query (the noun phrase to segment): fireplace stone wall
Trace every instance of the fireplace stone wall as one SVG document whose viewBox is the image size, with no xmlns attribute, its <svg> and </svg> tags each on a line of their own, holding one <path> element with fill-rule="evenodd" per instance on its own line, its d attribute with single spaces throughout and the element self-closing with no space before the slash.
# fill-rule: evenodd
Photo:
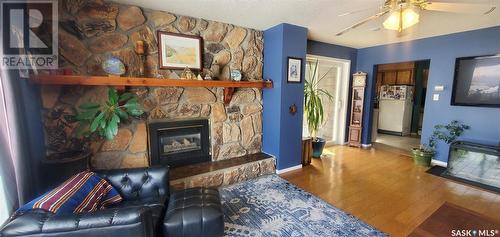
<svg viewBox="0 0 500 237">
<path fill-rule="evenodd" d="M 121 123 L 117 136 L 111 141 L 83 139 L 75 136 L 76 123 L 67 120 L 65 115 L 75 114 L 79 105 L 88 101 L 101 101 L 107 97 L 107 87 L 61 86 L 41 86 L 41 96 L 43 107 L 43 120 L 45 128 L 45 140 L 48 155 L 87 146 L 91 148 L 94 155 L 91 161 L 92 167 L 105 169 L 127 167 L 139 167 L 148 165 L 146 121 L 161 119 L 209 118 L 211 128 L 211 148 L 213 160 L 225 159 L 260 152 L 262 141 L 262 91 L 258 89 L 244 88 L 237 89 L 230 104 L 224 107 L 222 88 L 145 87 L 131 87 L 126 90 L 136 93 L 146 113 L 140 118 Z M 102 60 L 111 55 L 120 58 L 126 66 L 127 70 L 126 76 L 138 76 L 139 57 L 133 50 L 133 41 L 144 40 L 147 47 L 147 55 L 145 65 L 145 76 L 169 78 L 171 70 L 158 70 L 156 32 L 160 30 L 201 36 L 204 40 L 204 70 L 222 79 L 228 79 L 230 69 L 240 69 L 245 80 L 253 79 L 262 80 L 263 41 L 262 32 L 233 25 L 184 16 L 111 2 L 95 0 L 91 1 L 60 1 L 60 21 L 59 38 L 60 68 L 68 69 L 76 75 L 105 75 L 100 66 Z"/>
</svg>

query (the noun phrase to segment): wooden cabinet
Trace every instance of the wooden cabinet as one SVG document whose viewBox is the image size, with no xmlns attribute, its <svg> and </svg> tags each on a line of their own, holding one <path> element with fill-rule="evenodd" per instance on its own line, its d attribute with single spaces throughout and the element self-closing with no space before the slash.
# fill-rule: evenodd
<svg viewBox="0 0 500 237">
<path fill-rule="evenodd" d="M 403 63 L 389 64 L 385 64 L 377 65 L 377 73 L 375 89 L 376 96 L 378 97 L 380 93 L 380 89 L 382 85 L 415 85 L 414 71 L 415 67 L 415 62 L 405 62 Z M 375 108 L 379 107 L 378 106 L 378 101 L 375 102 Z"/>
<path fill-rule="evenodd" d="M 361 147 L 361 131 L 362 131 L 361 127 L 354 126 L 350 126 L 349 129 L 349 144 L 350 146 Z"/>
<path fill-rule="evenodd" d="M 397 71 L 396 85 L 414 85 L 413 74 L 413 70 L 399 70 L 401 71 Z"/>
<path fill-rule="evenodd" d="M 348 144 L 351 146 L 361 147 L 362 124 L 363 114 L 364 97 L 366 78 L 366 73 L 359 72 L 354 74 L 353 73 L 352 93 L 351 104 L 351 108 L 349 128 L 349 137 Z"/>
<path fill-rule="evenodd" d="M 377 84 L 384 85 L 413 85 L 415 84 L 413 72 L 415 67 L 415 63 L 399 63 L 397 64 L 386 64 L 378 65 L 377 76 Z"/>
<path fill-rule="evenodd" d="M 397 78 L 397 71 L 388 71 L 383 73 L 383 80 L 382 85 L 392 85 L 396 84 Z"/>
</svg>

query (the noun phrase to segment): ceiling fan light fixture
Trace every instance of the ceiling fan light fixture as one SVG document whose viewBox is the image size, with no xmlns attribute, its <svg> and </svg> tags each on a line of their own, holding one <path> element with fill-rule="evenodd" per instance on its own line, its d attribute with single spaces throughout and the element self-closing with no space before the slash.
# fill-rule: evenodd
<svg viewBox="0 0 500 237">
<path fill-rule="evenodd" d="M 408 8 L 404 9 L 400 9 L 392 12 L 390 15 L 383 23 L 384 28 L 391 30 L 396 30 L 400 32 L 405 29 L 410 27 L 418 23 L 419 21 L 419 14 L 412 9 L 411 8 Z"/>
<path fill-rule="evenodd" d="M 419 14 L 414 11 L 413 9 L 409 8 L 408 8 L 404 10 L 402 16 L 403 21 L 402 28 L 405 29 L 410 27 L 418 23 L 419 21 Z"/>
<path fill-rule="evenodd" d="M 393 11 L 390 15 L 383 23 L 383 25 L 385 29 L 394 30 L 399 30 L 400 24 L 400 12 L 398 11 Z"/>
</svg>

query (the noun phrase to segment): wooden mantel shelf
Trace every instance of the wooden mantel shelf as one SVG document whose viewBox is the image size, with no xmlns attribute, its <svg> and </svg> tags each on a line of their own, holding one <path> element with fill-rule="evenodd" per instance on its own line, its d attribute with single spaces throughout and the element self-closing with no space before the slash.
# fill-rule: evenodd
<svg viewBox="0 0 500 237">
<path fill-rule="evenodd" d="M 177 87 L 224 87 L 224 103 L 228 105 L 236 88 L 272 88 L 273 84 L 272 81 L 239 81 L 205 80 L 191 80 L 169 79 L 148 78 L 138 77 L 119 77 L 97 76 L 58 75 L 38 75 L 30 77 L 35 83 L 47 85 L 71 85 L 94 86 L 154 86 Z"/>
</svg>

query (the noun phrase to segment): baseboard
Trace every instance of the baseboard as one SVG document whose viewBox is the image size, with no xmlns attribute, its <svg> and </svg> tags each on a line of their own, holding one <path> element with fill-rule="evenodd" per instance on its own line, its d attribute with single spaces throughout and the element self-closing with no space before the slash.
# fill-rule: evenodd
<svg viewBox="0 0 500 237">
<path fill-rule="evenodd" d="M 447 167 L 447 162 L 440 161 L 438 160 L 432 159 L 431 161 L 431 165 L 434 165 L 443 167 Z"/>
<path fill-rule="evenodd" d="M 280 174 L 294 170 L 300 169 L 302 168 L 302 164 L 294 166 L 288 168 L 279 170 L 277 168 L 276 173 L 279 174 Z"/>
<path fill-rule="evenodd" d="M 368 148 L 372 147 L 372 146 L 371 142 L 370 144 L 361 144 L 361 147 L 364 148 Z"/>
</svg>

